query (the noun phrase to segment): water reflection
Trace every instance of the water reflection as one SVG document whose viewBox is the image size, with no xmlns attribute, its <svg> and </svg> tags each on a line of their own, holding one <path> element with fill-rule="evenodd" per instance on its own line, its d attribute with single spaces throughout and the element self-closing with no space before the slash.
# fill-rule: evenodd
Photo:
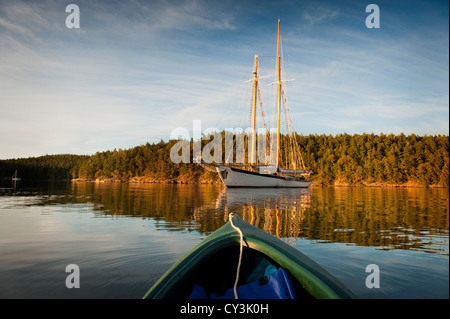
<svg viewBox="0 0 450 319">
<path fill-rule="evenodd" d="M 289 243 L 295 240 L 299 235 L 301 230 L 300 228 L 305 218 L 306 211 L 311 208 L 311 189 L 262 189 L 258 190 L 252 189 L 223 189 L 217 200 L 217 208 L 223 207 L 225 212 L 237 212 L 245 220 L 251 224 L 260 228 L 271 234 L 275 235 L 279 238 L 286 238 Z"/>
<path fill-rule="evenodd" d="M 298 238 L 304 238 L 320 242 L 338 242 L 366 246 L 374 246 L 382 250 L 409 249 L 445 255 L 449 254 L 448 224 L 449 216 L 449 208 L 448 189 L 402 189 L 380 188 L 314 188 L 310 190 L 274 190 L 262 192 L 251 190 L 244 191 L 225 189 L 219 198 L 229 210 L 235 210 L 241 213 L 245 220 L 274 235 L 284 238 L 289 242 L 294 241 Z"/>
<path fill-rule="evenodd" d="M 154 219 L 158 229 L 174 231 L 194 231 L 209 234 L 224 224 L 229 211 L 237 212 L 248 222 L 290 243 L 294 242 L 299 238 L 304 238 L 319 242 L 337 242 L 365 246 L 373 246 L 380 250 L 409 249 L 445 255 L 449 254 L 448 226 L 449 218 L 449 200 L 448 189 L 353 188 L 270 189 L 225 189 L 218 185 L 188 185 L 89 183 L 68 183 L 43 189 L 13 190 L 16 196 L 34 196 L 34 201 L 26 200 L 27 205 L 52 205 L 84 203 L 91 205 L 96 217 L 117 218 L 121 216 Z M 1 193 L 11 192 L 3 189 Z M 13 205 L 19 205 L 17 199 Z"/>
</svg>

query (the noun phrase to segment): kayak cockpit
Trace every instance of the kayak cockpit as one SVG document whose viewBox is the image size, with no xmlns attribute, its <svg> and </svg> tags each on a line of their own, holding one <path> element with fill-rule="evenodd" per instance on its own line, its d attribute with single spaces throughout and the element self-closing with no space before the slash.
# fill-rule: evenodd
<svg viewBox="0 0 450 319">
<path fill-rule="evenodd" d="M 328 272 L 319 265 L 296 249 L 260 229 L 247 223 L 236 214 L 230 213 L 229 222 L 208 236 L 175 263 L 150 289 L 144 297 L 154 299 L 186 299 L 263 299 L 354 298 L 352 293 Z"/>
<path fill-rule="evenodd" d="M 239 299 L 282 299 L 313 298 L 294 278 L 287 270 L 283 268 L 269 257 L 251 248 L 244 247 L 237 288 L 237 292 Z M 185 289 L 178 290 L 179 294 L 174 298 L 189 299 L 235 299 L 233 288 L 236 277 L 236 270 L 238 262 L 239 252 L 239 245 L 232 245 L 213 254 L 199 264 L 189 277 L 188 282 L 184 285 Z"/>
</svg>

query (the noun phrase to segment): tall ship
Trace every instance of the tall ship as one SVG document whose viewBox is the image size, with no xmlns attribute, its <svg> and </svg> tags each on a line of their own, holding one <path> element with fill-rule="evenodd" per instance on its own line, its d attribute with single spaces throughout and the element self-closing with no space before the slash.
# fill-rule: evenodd
<svg viewBox="0 0 450 319">
<path fill-rule="evenodd" d="M 248 157 L 248 163 L 244 164 L 231 163 L 221 164 L 215 164 L 215 168 L 219 175 L 221 180 L 226 187 L 275 187 L 298 188 L 306 188 L 310 186 L 312 182 L 311 177 L 312 172 L 306 171 L 299 147 L 286 104 L 285 92 L 283 88 L 284 83 L 282 71 L 280 28 L 280 20 L 278 20 L 277 49 L 276 65 L 277 71 L 277 77 L 274 83 L 277 87 L 276 124 L 276 133 L 272 131 L 271 134 L 276 134 L 276 154 L 271 155 L 271 159 L 270 164 L 264 163 L 258 163 L 256 159 L 256 112 L 259 88 L 258 55 L 255 55 L 252 100 L 252 123 L 251 138 L 248 147 L 249 152 Z M 282 157 L 281 143 L 282 145 L 281 124 L 282 111 L 286 122 L 286 126 L 289 130 L 285 136 L 286 140 L 283 149 L 285 154 Z M 270 141 L 275 140 L 275 136 L 271 136 Z M 258 138 L 264 138 L 259 135 Z"/>
</svg>

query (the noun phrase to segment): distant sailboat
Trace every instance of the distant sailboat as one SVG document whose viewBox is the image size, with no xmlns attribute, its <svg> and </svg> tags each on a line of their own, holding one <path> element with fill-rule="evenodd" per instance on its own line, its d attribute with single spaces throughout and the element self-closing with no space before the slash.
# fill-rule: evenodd
<svg viewBox="0 0 450 319">
<path fill-rule="evenodd" d="M 227 187 L 273 187 L 306 188 L 310 186 L 312 182 L 310 178 L 311 172 L 306 172 L 293 129 L 288 135 L 290 139 L 289 146 L 293 146 L 289 151 L 289 155 L 291 156 L 290 163 L 294 167 L 281 168 L 281 143 L 280 122 L 282 107 L 282 103 L 285 102 L 284 92 L 282 88 L 281 59 L 280 20 L 278 20 L 277 55 L 277 80 L 275 83 L 277 86 L 277 138 L 276 157 L 274 165 L 260 165 L 256 163 L 256 158 L 255 115 L 257 96 L 257 90 L 259 78 L 258 73 L 258 55 L 255 56 L 255 66 L 253 84 L 252 114 L 253 118 L 252 125 L 253 132 L 252 145 L 249 145 L 249 164 L 216 164 L 216 169 L 223 183 Z M 295 168 L 297 162 L 300 162 L 301 169 Z M 282 108 L 287 111 L 286 107 Z M 286 113 L 286 121 L 288 120 Z"/>
<path fill-rule="evenodd" d="M 15 172 L 12 177 L 12 181 L 18 181 L 22 179 L 18 177 L 17 176 L 17 170 L 15 170 Z"/>
</svg>

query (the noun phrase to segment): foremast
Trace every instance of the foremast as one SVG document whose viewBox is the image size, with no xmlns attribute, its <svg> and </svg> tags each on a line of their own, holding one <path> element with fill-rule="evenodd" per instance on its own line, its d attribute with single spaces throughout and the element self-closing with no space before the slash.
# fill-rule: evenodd
<svg viewBox="0 0 450 319">
<path fill-rule="evenodd" d="M 281 114 L 281 54 L 280 50 L 281 46 L 280 35 L 280 19 L 278 19 L 278 23 L 277 46 L 277 148 L 276 161 L 275 165 L 277 170 L 278 170 L 279 166 L 280 152 L 281 142 L 280 124 Z"/>
<path fill-rule="evenodd" d="M 259 77 L 258 76 L 258 55 L 255 55 L 254 69 L 253 90 L 253 94 L 252 115 L 252 126 L 251 153 L 249 163 L 251 164 L 255 164 L 256 162 L 256 113 L 257 99 L 258 81 Z"/>
</svg>

